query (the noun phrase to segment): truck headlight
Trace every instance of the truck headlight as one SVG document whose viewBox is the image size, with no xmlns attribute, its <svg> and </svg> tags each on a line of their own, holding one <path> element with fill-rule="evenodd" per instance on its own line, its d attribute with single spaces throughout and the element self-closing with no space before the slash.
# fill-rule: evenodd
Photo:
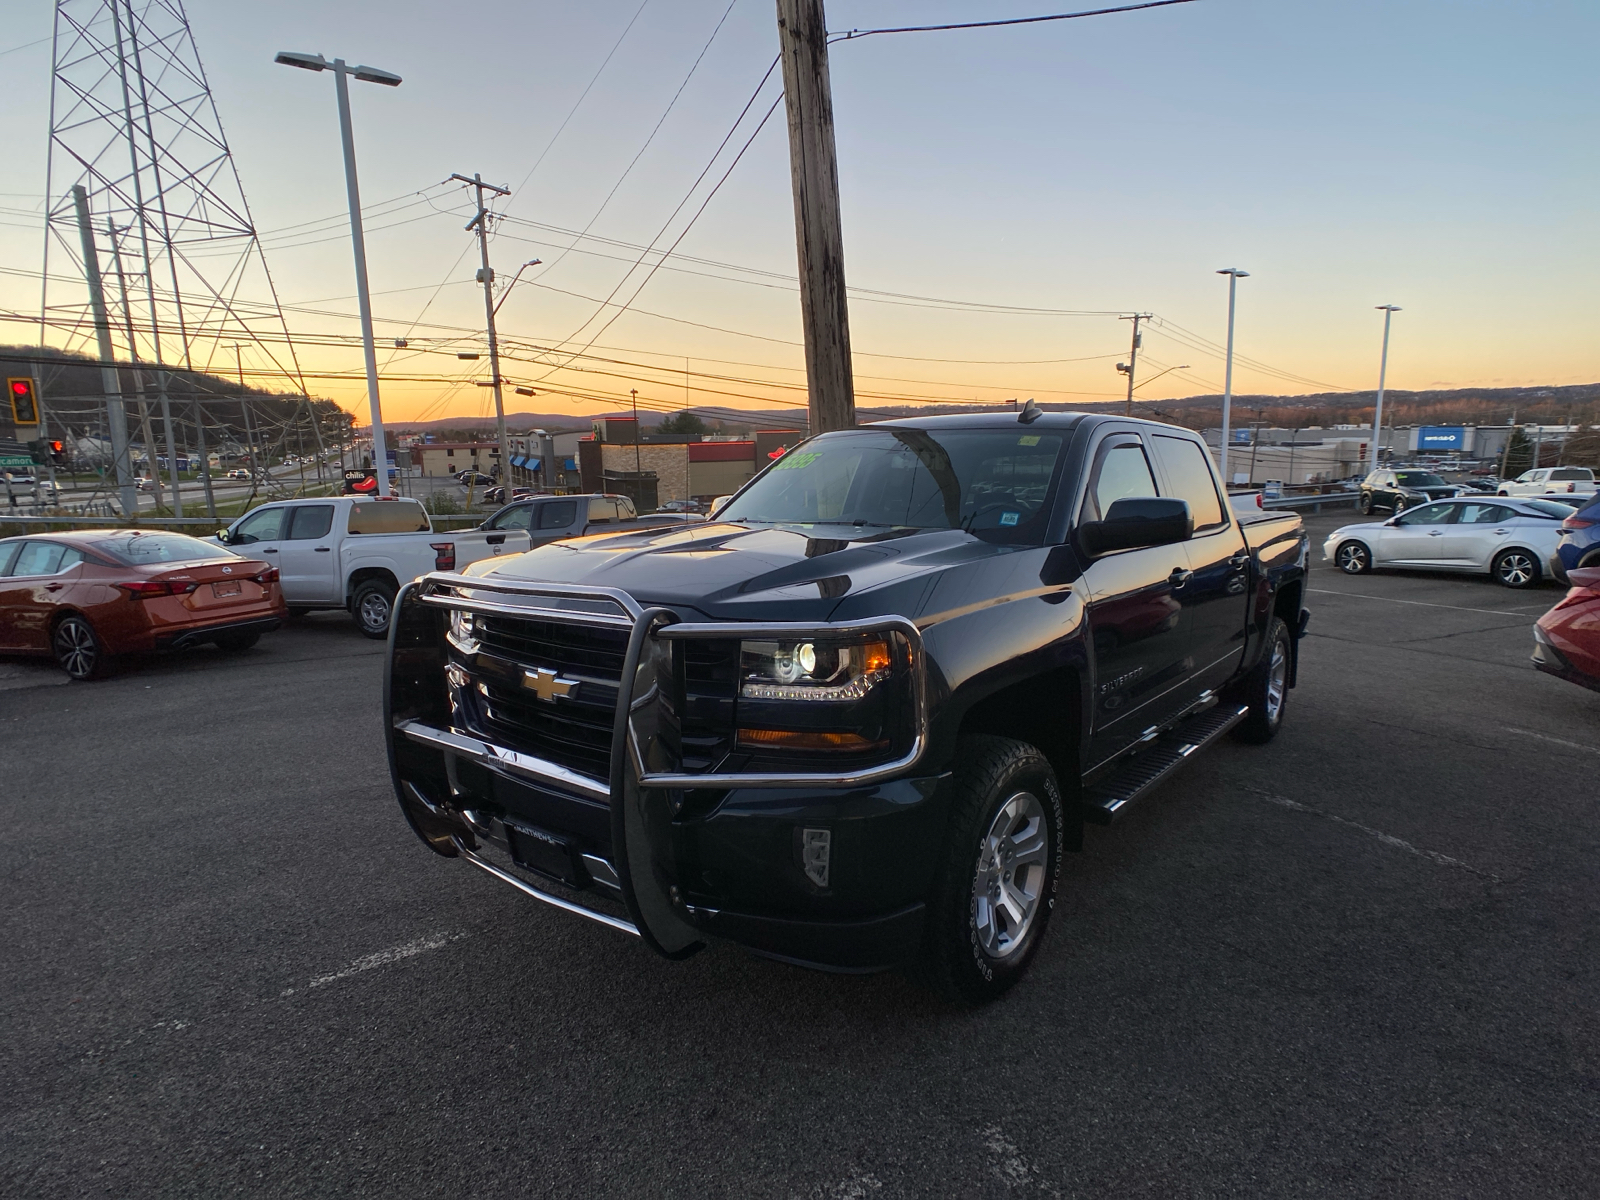
<svg viewBox="0 0 1600 1200">
<path fill-rule="evenodd" d="M 881 632 L 843 638 L 743 641 L 740 647 L 739 687 L 737 697 L 737 747 L 764 760 L 790 759 L 803 770 L 804 763 L 794 756 L 817 752 L 880 756 L 904 751 L 913 736 L 914 688 L 911 648 L 900 634 Z"/>
<path fill-rule="evenodd" d="M 795 642 L 744 642 L 741 646 L 741 697 L 748 699 L 790 701 L 850 701 L 862 699 L 878 683 L 889 677 L 892 661 L 888 642 L 882 639 L 849 646 L 810 640 Z"/>
<path fill-rule="evenodd" d="M 475 637 L 477 617 L 474 613 L 458 609 L 451 609 L 449 617 L 448 641 L 463 653 L 470 655 L 478 651 L 479 645 Z"/>
</svg>

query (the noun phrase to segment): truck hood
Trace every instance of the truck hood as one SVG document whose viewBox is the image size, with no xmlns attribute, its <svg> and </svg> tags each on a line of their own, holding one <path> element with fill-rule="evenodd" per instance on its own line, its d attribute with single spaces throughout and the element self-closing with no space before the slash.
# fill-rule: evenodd
<svg viewBox="0 0 1600 1200">
<path fill-rule="evenodd" d="M 641 604 L 696 610 L 716 620 L 826 620 L 847 596 L 859 602 L 864 592 L 1010 551 L 958 530 L 907 531 L 855 530 L 848 526 L 764 526 L 711 522 L 693 528 L 594 535 L 550 544 L 516 556 L 482 560 L 463 572 L 468 575 L 617 588 Z"/>
</svg>

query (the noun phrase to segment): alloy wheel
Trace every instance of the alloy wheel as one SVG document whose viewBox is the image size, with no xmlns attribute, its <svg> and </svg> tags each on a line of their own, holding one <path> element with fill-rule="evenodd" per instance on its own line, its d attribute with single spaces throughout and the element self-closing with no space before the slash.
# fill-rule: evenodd
<svg viewBox="0 0 1600 1200">
<path fill-rule="evenodd" d="M 1358 574 L 1365 570 L 1367 565 L 1367 551 L 1361 545 L 1354 543 L 1348 543 L 1341 546 L 1336 553 L 1336 564 L 1341 571 L 1350 574 Z"/>
<path fill-rule="evenodd" d="M 1266 695 L 1266 716 L 1269 724 L 1276 725 L 1281 715 L 1287 690 L 1288 662 L 1288 649 L 1283 639 L 1279 638 L 1273 644 L 1268 672 Z"/>
<path fill-rule="evenodd" d="M 984 953 L 993 959 L 1005 959 L 1019 950 L 1033 926 L 1045 885 L 1049 850 L 1049 830 L 1042 802 L 1032 792 L 1017 792 L 1000 805 L 982 842 L 973 892 L 976 933 Z"/>
<path fill-rule="evenodd" d="M 82 618 L 70 617 L 58 624 L 53 640 L 58 661 L 64 670 L 74 679 L 86 679 L 93 675 L 99 660 L 99 650 L 92 630 Z"/>
<path fill-rule="evenodd" d="M 1525 587 L 1533 581 L 1536 573 L 1536 567 L 1531 557 L 1521 552 L 1510 552 L 1501 557 L 1497 570 L 1497 577 L 1502 584 L 1512 587 Z"/>
</svg>

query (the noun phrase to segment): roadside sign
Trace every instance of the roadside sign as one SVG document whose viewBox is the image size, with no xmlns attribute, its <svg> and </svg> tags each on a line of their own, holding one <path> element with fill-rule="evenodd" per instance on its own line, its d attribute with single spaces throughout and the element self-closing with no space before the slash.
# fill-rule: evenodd
<svg viewBox="0 0 1600 1200">
<path fill-rule="evenodd" d="M 27 467 L 34 465 L 31 456 L 25 455 L 0 455 L 0 468 Z"/>
</svg>

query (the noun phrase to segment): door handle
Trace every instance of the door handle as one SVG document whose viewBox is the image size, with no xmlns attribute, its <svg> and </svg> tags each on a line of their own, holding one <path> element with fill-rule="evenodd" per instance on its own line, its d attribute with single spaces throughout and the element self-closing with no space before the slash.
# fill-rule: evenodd
<svg viewBox="0 0 1600 1200">
<path fill-rule="evenodd" d="M 485 537 L 486 544 L 498 546 L 504 544 L 506 536 L 503 532 L 496 534 L 490 534 Z"/>
<path fill-rule="evenodd" d="M 1174 567 L 1168 578 L 1168 582 L 1175 588 L 1180 588 L 1185 585 L 1192 574 L 1192 571 L 1179 567 Z"/>
<path fill-rule="evenodd" d="M 50 583 L 46 585 L 45 584 L 46 590 L 53 592 L 61 590 L 64 585 L 60 583 Z"/>
<path fill-rule="evenodd" d="M 1496 529 L 1492 531 L 1495 535 L 1506 535 L 1511 531 L 1508 529 Z"/>
<path fill-rule="evenodd" d="M 314 548 L 315 552 L 324 553 L 331 553 L 331 547 L 320 546 Z"/>
<path fill-rule="evenodd" d="M 1241 552 L 1231 557 L 1228 561 L 1228 565 L 1232 568 L 1240 571 L 1250 564 L 1250 556 L 1248 552 Z"/>
<path fill-rule="evenodd" d="M 278 553 L 278 550 L 275 548 L 264 548 L 261 552 L 265 554 L 273 554 Z"/>
<path fill-rule="evenodd" d="M 1433 537 L 1438 537 L 1443 536 L 1443 532 L 1439 530 L 1433 530 L 1428 533 L 1428 536 Z"/>
</svg>

